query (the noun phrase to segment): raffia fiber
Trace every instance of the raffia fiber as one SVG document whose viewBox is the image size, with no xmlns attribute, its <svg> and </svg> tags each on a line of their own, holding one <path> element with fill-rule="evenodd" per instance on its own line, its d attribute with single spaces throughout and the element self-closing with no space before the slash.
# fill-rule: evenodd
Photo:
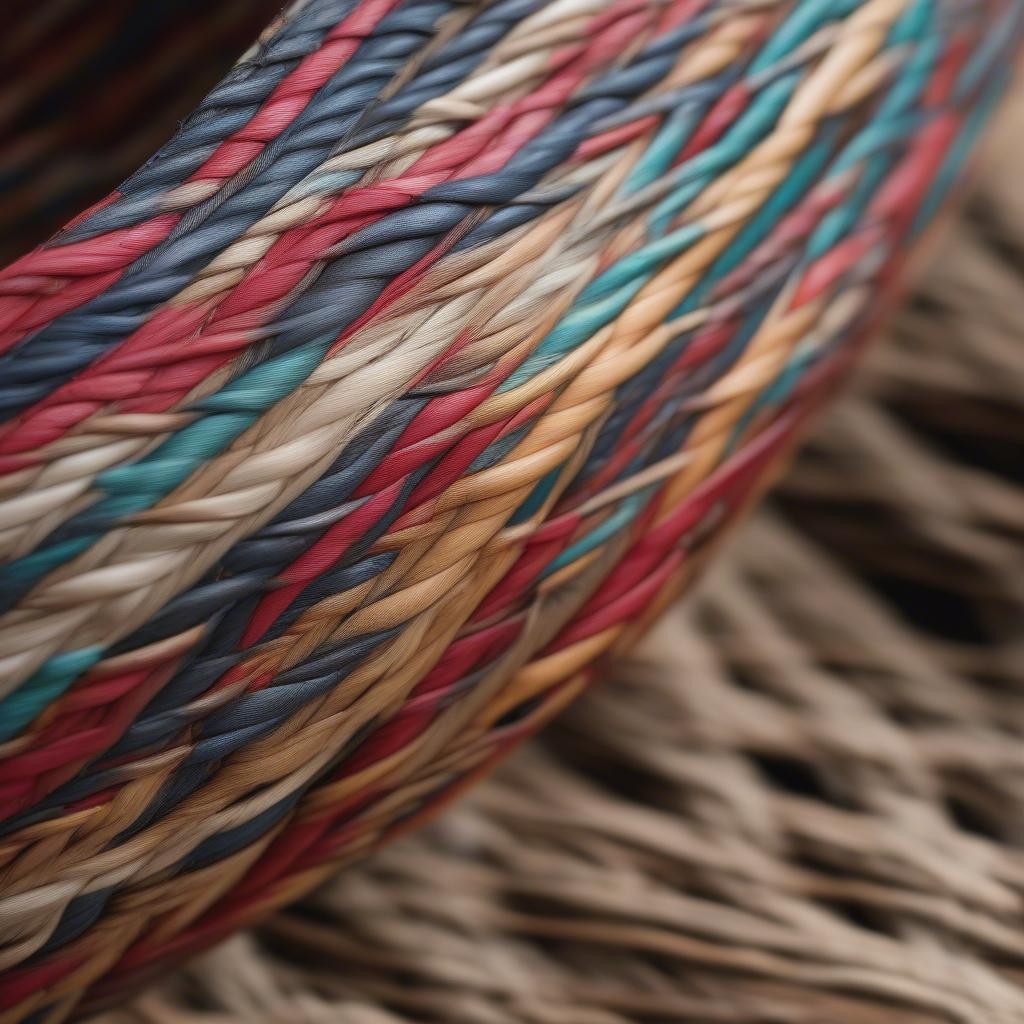
<svg viewBox="0 0 1024 1024">
<path fill-rule="evenodd" d="M 637 1020 L 723 1024 L 1000 1024 L 1024 1020 L 1024 483 L 1020 470 L 1024 448 L 1024 198 L 1018 180 L 1024 154 L 1024 103 L 1004 123 L 981 187 L 949 234 L 917 296 L 771 500 L 752 520 L 691 605 L 675 607 L 641 649 L 438 823 L 342 875 L 319 893 L 202 959 L 100 1024 L 251 1024 L 264 1021 L 345 1024 L 623 1024 Z"/>
</svg>

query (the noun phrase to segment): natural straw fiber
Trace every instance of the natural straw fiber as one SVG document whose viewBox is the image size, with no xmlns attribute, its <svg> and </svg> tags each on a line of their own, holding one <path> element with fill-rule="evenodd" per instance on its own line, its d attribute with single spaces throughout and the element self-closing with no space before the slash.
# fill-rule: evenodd
<svg viewBox="0 0 1024 1024">
<path fill-rule="evenodd" d="M 1018 171 L 1024 158 L 1024 105 L 1018 103 L 967 214 L 953 227 L 927 280 L 793 469 L 686 606 L 673 608 L 639 651 L 435 825 L 344 874 L 311 898 L 271 918 L 253 934 L 232 941 L 96 1024 L 658 1024 L 992 1024 L 1024 1021 L 1024 673 L 1020 624 L 1024 619 L 1024 200 Z"/>
<path fill-rule="evenodd" d="M 501 0 L 489 5 L 427 0 L 307 0 L 284 14 L 161 151 L 114 193 L 0 276 L 0 1023 L 56 1024 L 262 916 L 409 827 L 463 787 L 578 694 L 605 656 L 625 650 L 704 564 L 723 532 L 767 485 L 892 298 L 907 255 L 951 187 L 1010 75 L 1022 24 L 1021 0 Z"/>
</svg>

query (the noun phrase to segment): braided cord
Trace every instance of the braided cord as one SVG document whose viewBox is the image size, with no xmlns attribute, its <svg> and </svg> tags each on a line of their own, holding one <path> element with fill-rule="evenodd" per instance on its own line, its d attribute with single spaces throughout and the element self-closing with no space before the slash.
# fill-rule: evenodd
<svg viewBox="0 0 1024 1024">
<path fill-rule="evenodd" d="M 0 275 L 0 851 L 0 1021 L 58 1021 L 268 912 L 423 818 L 547 720 L 699 574 L 731 524 L 751 505 L 860 350 L 900 281 L 906 254 L 952 188 L 1010 74 L 1024 14 L 1020 0 L 503 0 L 487 4 L 308 0 L 278 21 L 165 148 L 103 205 Z"/>
</svg>

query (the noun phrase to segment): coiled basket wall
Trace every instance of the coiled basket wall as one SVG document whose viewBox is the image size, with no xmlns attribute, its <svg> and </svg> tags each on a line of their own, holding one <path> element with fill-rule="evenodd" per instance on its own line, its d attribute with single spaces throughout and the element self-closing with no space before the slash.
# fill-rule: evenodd
<svg viewBox="0 0 1024 1024">
<path fill-rule="evenodd" d="M 479 774 L 580 691 L 601 659 L 627 645 L 696 574 L 727 526 L 752 502 L 856 354 L 899 283 L 906 256 L 956 182 L 983 123 L 1011 78 L 1023 0 L 308 0 L 287 10 L 139 172 L 0 277 L 0 1023 L 53 1024 L 97 1006 L 302 892 L 410 825 Z"/>
</svg>

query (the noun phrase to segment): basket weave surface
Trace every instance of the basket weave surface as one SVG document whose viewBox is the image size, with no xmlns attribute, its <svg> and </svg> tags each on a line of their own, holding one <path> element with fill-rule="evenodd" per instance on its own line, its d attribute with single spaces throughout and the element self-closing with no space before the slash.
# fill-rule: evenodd
<svg viewBox="0 0 1024 1024">
<path fill-rule="evenodd" d="M 707 563 L 728 526 L 752 505 L 855 358 L 900 286 L 907 258 L 952 189 L 1009 80 L 1024 21 L 1023 0 L 301 0 L 279 18 L 154 158 L 62 232 L 0 273 L 0 1023 L 56 1024 L 144 982 L 173 962 L 258 919 L 410 828 L 489 769 L 585 688 L 606 656 L 624 651 Z"/>
<path fill-rule="evenodd" d="M 421 1024 L 618 1024 L 671 1021 L 713 1024 L 1008 1024 L 1024 1020 L 1024 481 L 1024 208 L 1018 174 L 1024 155 L 1024 103 L 1005 123 L 988 174 L 913 302 L 765 509 L 756 515 L 688 609 L 676 608 L 638 653 L 435 825 L 399 843 L 249 936 L 236 938 L 102 1024 Z"/>
</svg>

